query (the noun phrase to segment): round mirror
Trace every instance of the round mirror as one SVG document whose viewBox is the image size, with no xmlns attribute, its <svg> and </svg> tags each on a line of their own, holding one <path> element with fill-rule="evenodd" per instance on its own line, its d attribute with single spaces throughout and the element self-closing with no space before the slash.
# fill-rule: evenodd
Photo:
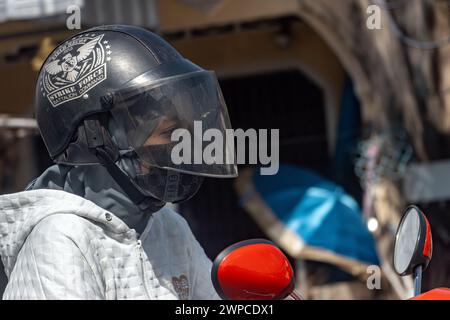
<svg viewBox="0 0 450 320">
<path fill-rule="evenodd" d="M 229 247 L 220 253 L 215 260 L 211 271 L 212 281 L 217 292 L 223 299 L 232 300 L 274 300 L 283 299 L 293 291 L 295 282 L 293 270 L 287 258 L 272 242 L 261 239 L 253 239 L 240 242 Z"/>
<path fill-rule="evenodd" d="M 429 224 L 424 214 L 415 206 L 409 206 L 406 210 L 400 222 L 396 235 L 394 253 L 394 268 L 399 275 L 404 275 L 411 274 L 417 266 L 421 265 L 424 270 L 426 268 L 431 258 L 431 232 Z"/>
</svg>

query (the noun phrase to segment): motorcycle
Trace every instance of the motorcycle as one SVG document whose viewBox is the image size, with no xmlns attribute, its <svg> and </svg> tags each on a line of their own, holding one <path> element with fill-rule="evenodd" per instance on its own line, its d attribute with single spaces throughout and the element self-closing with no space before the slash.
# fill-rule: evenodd
<svg viewBox="0 0 450 320">
<path fill-rule="evenodd" d="M 239 242 L 223 250 L 214 261 L 211 273 L 212 281 L 217 292 L 222 299 L 229 300 L 279 300 L 283 299 L 302 300 L 302 296 L 295 288 L 295 279 L 293 269 L 288 259 L 278 247 L 270 241 L 262 239 L 252 239 Z M 431 260 L 433 251 L 431 228 L 426 216 L 415 206 L 409 206 L 405 211 L 396 232 L 393 259 L 394 269 L 401 276 L 414 275 L 414 295 L 410 300 L 450 300 L 450 288 L 435 288 L 422 294 L 422 275 Z"/>
</svg>

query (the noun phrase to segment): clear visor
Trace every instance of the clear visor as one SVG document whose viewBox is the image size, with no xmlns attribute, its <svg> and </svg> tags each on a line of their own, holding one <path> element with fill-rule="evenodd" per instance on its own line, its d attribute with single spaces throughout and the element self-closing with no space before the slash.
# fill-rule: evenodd
<svg viewBox="0 0 450 320">
<path fill-rule="evenodd" d="M 237 177 L 237 170 L 234 151 L 234 136 L 230 132 L 231 126 L 225 103 L 218 82 L 214 73 L 209 71 L 199 71 L 163 79 L 156 82 L 150 73 L 139 76 L 133 84 L 114 93 L 114 107 L 112 112 L 115 119 L 125 131 L 129 144 L 135 151 L 143 167 L 151 166 L 198 175 L 217 177 Z"/>
</svg>

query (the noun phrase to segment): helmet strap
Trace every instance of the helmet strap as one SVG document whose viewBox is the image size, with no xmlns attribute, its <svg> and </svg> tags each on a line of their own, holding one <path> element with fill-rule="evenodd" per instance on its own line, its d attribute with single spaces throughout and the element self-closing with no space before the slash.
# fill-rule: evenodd
<svg viewBox="0 0 450 320">
<path fill-rule="evenodd" d="M 159 210 L 161 206 L 158 206 L 155 202 L 156 199 L 146 195 L 133 183 L 126 173 L 125 173 L 116 165 L 114 156 L 109 152 L 107 151 L 113 148 L 106 148 L 105 141 L 111 141 L 111 139 L 105 139 L 105 135 L 110 135 L 104 128 L 97 117 L 91 117 L 84 120 L 84 126 L 88 148 L 98 158 L 101 165 L 105 167 L 108 172 L 114 180 L 121 188 L 135 205 L 136 205 L 142 210 L 146 210 L 150 209 L 154 212 Z"/>
</svg>

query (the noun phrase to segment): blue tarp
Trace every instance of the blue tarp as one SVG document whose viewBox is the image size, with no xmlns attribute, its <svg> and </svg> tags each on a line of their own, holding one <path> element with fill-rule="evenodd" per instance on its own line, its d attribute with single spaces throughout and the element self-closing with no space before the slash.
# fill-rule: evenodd
<svg viewBox="0 0 450 320">
<path fill-rule="evenodd" d="M 376 252 L 374 239 L 364 223 L 358 203 L 339 186 L 310 171 L 289 165 L 281 165 L 278 174 L 271 176 L 253 175 L 253 184 L 266 203 L 285 226 L 296 233 L 306 245 L 317 247 L 369 264 L 379 264 L 379 260 Z"/>
</svg>

